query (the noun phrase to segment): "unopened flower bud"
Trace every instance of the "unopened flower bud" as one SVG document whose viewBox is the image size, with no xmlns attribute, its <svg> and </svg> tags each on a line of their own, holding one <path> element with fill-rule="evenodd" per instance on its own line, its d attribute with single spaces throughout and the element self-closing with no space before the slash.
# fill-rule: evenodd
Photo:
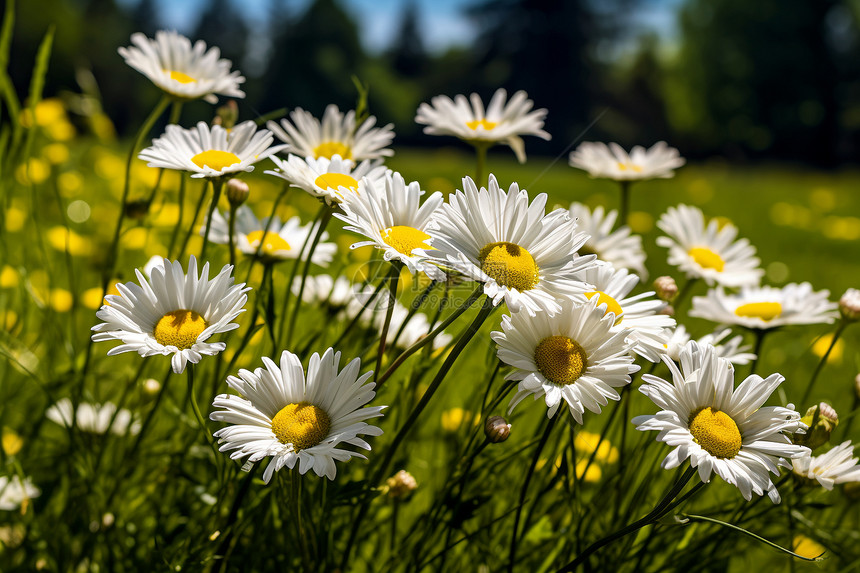
<svg viewBox="0 0 860 573">
<path fill-rule="evenodd" d="M 858 400 L 860 400 L 860 374 L 859 374 L 855 377 L 854 384 L 855 394 Z"/>
<path fill-rule="evenodd" d="M 239 116 L 237 103 L 233 100 L 229 100 L 226 104 L 218 108 L 216 112 L 216 116 L 212 123 L 214 124 L 220 125 L 228 130 L 233 128 L 237 122 Z"/>
<path fill-rule="evenodd" d="M 659 276 L 653 283 L 658 298 L 666 302 L 671 302 L 677 296 L 679 289 L 674 279 L 669 276 Z"/>
<path fill-rule="evenodd" d="M 860 320 L 860 290 L 851 288 L 850 288 L 841 296 L 839 303 L 839 309 L 843 318 L 848 321 L 855 321 Z"/>
<path fill-rule="evenodd" d="M 226 193 L 228 200 L 233 207 L 237 207 L 243 204 L 248 199 L 250 192 L 248 184 L 241 180 L 233 178 L 227 182 Z"/>
<path fill-rule="evenodd" d="M 507 423 L 503 417 L 499 416 L 492 416 L 486 420 L 484 428 L 485 436 L 490 443 L 501 443 L 508 439 L 510 434 L 511 424 Z"/>
<path fill-rule="evenodd" d="M 659 314 L 670 316 L 674 316 L 675 312 L 675 310 L 673 306 L 668 304 L 659 310 Z"/>
<path fill-rule="evenodd" d="M 808 428 L 805 434 L 794 434 L 794 439 L 795 443 L 805 446 L 813 450 L 828 442 L 831 434 L 838 424 L 838 415 L 834 408 L 828 404 L 823 402 L 815 406 L 811 407 L 801 419 L 802 422 L 808 426 Z"/>
<path fill-rule="evenodd" d="M 387 479 L 384 488 L 385 494 L 390 498 L 397 500 L 402 500 L 408 497 L 417 489 L 418 485 L 414 477 L 409 473 L 404 470 L 400 470 L 393 476 Z"/>
</svg>

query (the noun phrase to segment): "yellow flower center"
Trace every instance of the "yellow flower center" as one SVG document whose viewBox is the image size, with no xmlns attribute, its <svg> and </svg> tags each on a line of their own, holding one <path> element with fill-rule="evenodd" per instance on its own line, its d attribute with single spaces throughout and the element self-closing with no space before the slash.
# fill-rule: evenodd
<svg viewBox="0 0 860 573">
<path fill-rule="evenodd" d="M 692 257 L 695 262 L 703 268 L 708 268 L 713 269 L 719 272 L 722 272 L 725 264 L 723 259 L 711 249 L 704 247 L 693 247 L 688 251 L 688 255 Z"/>
<path fill-rule="evenodd" d="M 587 367 L 587 355 L 579 343 L 565 336 L 550 336 L 540 341 L 535 350 L 534 355 L 535 362 L 542 374 L 550 381 L 560 385 L 572 384 L 580 377 Z"/>
<path fill-rule="evenodd" d="M 196 83 L 196 79 L 184 73 L 177 71 L 169 71 L 169 76 L 171 79 L 183 84 Z"/>
<path fill-rule="evenodd" d="M 636 173 L 640 173 L 644 170 L 641 166 L 630 163 L 626 164 L 618 161 L 617 166 L 620 171 L 627 171 L 628 169 Z"/>
<path fill-rule="evenodd" d="M 408 226 L 394 226 L 381 231 L 382 240 L 387 244 L 402 254 L 410 256 L 415 248 L 428 249 L 432 249 L 425 241 L 429 240 L 430 236 L 422 231 Z"/>
<path fill-rule="evenodd" d="M 466 122 L 467 127 L 473 130 L 477 130 L 479 127 L 483 127 L 486 130 L 491 130 L 495 128 L 498 124 L 497 122 L 492 122 L 485 119 L 481 119 L 479 120 L 474 120 Z"/>
<path fill-rule="evenodd" d="M 349 175 L 340 173 L 326 173 L 317 177 L 314 182 L 317 187 L 324 189 L 331 189 L 337 191 L 340 187 L 344 187 L 356 191 L 358 187 L 358 181 Z"/>
<path fill-rule="evenodd" d="M 481 263 L 481 270 L 496 281 L 499 285 L 523 291 L 528 290 L 536 286 L 539 281 L 539 269 L 534 259 L 527 250 L 515 244 L 507 242 L 499 242 L 489 244 L 482 248 L 478 257 Z"/>
<path fill-rule="evenodd" d="M 605 304 L 607 305 L 607 309 L 604 315 L 609 312 L 615 313 L 616 318 L 615 325 L 621 324 L 622 319 L 623 309 L 616 299 L 602 291 L 595 291 L 584 294 L 589 300 L 598 295 L 598 305 Z"/>
<path fill-rule="evenodd" d="M 314 152 L 315 158 L 320 158 L 322 157 L 330 159 L 335 155 L 339 155 L 342 159 L 352 159 L 351 149 L 345 143 L 334 141 L 330 141 L 328 142 L 324 142 L 314 148 Z"/>
<path fill-rule="evenodd" d="M 200 168 L 208 167 L 217 171 L 221 171 L 226 168 L 241 162 L 241 159 L 236 155 L 230 152 L 221 150 L 207 150 L 193 156 L 190 160 Z"/>
<path fill-rule="evenodd" d="M 266 254 L 271 254 L 278 251 L 287 251 L 291 250 L 290 244 L 277 233 L 269 231 L 264 234 L 262 230 L 256 230 L 247 234 L 247 239 L 250 245 L 253 249 L 257 249 L 263 243 L 261 253 Z"/>
<path fill-rule="evenodd" d="M 320 443 L 326 438 L 331 427 L 331 421 L 328 414 L 322 409 L 308 402 L 291 403 L 281 409 L 274 417 L 272 421 L 272 430 L 279 441 L 285 444 L 292 444 L 295 450 L 298 451 L 312 447 Z"/>
<path fill-rule="evenodd" d="M 742 436 L 735 421 L 724 412 L 706 406 L 692 414 L 688 422 L 689 430 L 693 437 L 694 441 L 710 454 L 717 457 L 731 459 L 740 451 L 742 444 Z"/>
<path fill-rule="evenodd" d="M 767 322 L 779 316 L 783 310 L 780 302 L 755 302 L 741 305 L 735 309 L 735 314 L 740 317 L 757 317 Z"/>
<path fill-rule="evenodd" d="M 196 311 L 182 309 L 166 313 L 157 323 L 154 328 L 153 335 L 157 342 L 164 346 L 174 346 L 181 350 L 188 349 L 192 347 L 201 333 L 207 328 L 207 321 Z"/>
</svg>

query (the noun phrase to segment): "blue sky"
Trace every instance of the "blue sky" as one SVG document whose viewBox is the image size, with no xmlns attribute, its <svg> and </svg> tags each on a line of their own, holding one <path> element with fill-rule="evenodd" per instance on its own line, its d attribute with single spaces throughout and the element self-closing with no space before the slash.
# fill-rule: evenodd
<svg viewBox="0 0 860 573">
<path fill-rule="evenodd" d="M 476 0 L 416 0 L 423 25 L 424 38 L 427 48 L 433 51 L 441 51 L 452 45 L 468 44 L 473 31 L 471 23 L 462 13 L 464 7 L 473 4 Z M 366 47 L 373 51 L 382 50 L 388 45 L 397 29 L 403 9 L 410 0 L 341 0 L 341 4 L 354 16 L 362 30 L 362 37 Z M 681 0 L 646 0 L 637 11 L 634 20 L 636 27 L 642 31 L 654 30 L 663 35 L 674 36 L 674 10 Z M 158 0 L 162 13 L 162 26 L 187 33 L 192 31 L 201 11 L 207 0 Z M 251 21 L 262 21 L 265 16 L 269 0 L 239 0 L 236 5 L 241 5 Z M 292 8 L 298 12 L 306 7 L 311 0 L 298 0 L 289 3 Z M 134 5 L 138 0 L 119 0 L 124 5 Z"/>
</svg>

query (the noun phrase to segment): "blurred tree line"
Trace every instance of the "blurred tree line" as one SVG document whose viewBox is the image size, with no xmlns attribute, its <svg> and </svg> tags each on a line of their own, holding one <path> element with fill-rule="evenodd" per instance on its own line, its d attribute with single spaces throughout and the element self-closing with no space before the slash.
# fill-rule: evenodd
<svg viewBox="0 0 860 573">
<path fill-rule="evenodd" d="M 548 107 L 547 129 L 553 136 L 552 142 L 529 141 L 532 153 L 560 153 L 579 138 L 617 141 L 627 146 L 666 140 L 692 158 L 719 153 L 735 161 L 763 157 L 832 165 L 854 159 L 860 149 L 860 0 L 684 0 L 678 9 L 678 36 L 663 38 L 638 32 L 632 17 L 657 0 L 475 0 L 465 8 L 478 33 L 441 54 L 428 51 L 423 38 L 421 8 L 412 0 L 405 0 L 390 46 L 380 54 L 364 50 L 357 25 L 343 5 L 346 0 L 312 0 L 299 12 L 289 0 L 270 0 L 265 24 L 245 22 L 234 0 L 210 0 L 189 36 L 217 46 L 247 76 L 247 99 L 239 102 L 243 119 L 281 108 L 303 107 L 319 115 L 328 103 L 353 108 L 356 97 L 353 75 L 369 86 L 371 111 L 383 122 L 394 122 L 400 145 L 428 143 L 412 119 L 419 103 L 435 95 L 477 92 L 487 99 L 497 87 L 526 90 L 538 107 Z M 159 94 L 121 62 L 115 48 L 128 44 L 132 31 L 152 35 L 161 25 L 155 0 L 141 0 L 130 9 L 121 9 L 114 0 L 19 0 L 10 73 L 17 88 L 25 91 L 37 44 L 51 23 L 58 27 L 46 94 L 84 92 L 99 96 L 120 133 L 128 133 L 154 104 Z M 189 108 L 203 120 L 214 110 L 202 105 Z"/>
</svg>

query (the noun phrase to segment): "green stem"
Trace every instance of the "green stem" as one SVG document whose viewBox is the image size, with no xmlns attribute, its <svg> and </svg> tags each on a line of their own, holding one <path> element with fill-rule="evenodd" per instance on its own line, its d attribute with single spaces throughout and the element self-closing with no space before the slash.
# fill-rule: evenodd
<svg viewBox="0 0 860 573">
<path fill-rule="evenodd" d="M 205 255 L 208 244 L 213 215 L 219 202 L 224 182 L 222 177 L 216 177 L 211 179 L 213 191 L 213 195 L 206 222 L 202 245 L 199 258 L 202 264 L 205 260 Z"/>
<path fill-rule="evenodd" d="M 124 181 L 119 214 L 110 248 L 104 275 L 102 279 L 103 285 L 103 294 L 107 294 L 107 285 L 115 270 L 120 235 L 125 216 L 125 209 L 130 190 L 132 165 L 137 151 L 144 139 L 149 133 L 157 120 L 166 109 L 171 100 L 166 94 L 161 99 L 146 119 L 137 133 L 126 160 L 126 172 Z"/>
<path fill-rule="evenodd" d="M 619 226 L 629 226 L 629 198 L 631 185 L 631 181 L 619 181 L 620 191 Z"/>
<path fill-rule="evenodd" d="M 530 482 L 533 475 L 540 456 L 548 440 L 556 421 L 561 415 L 557 417 L 551 418 L 547 421 L 545 429 L 538 444 L 533 456 L 521 489 L 515 515 L 514 520 L 509 549 L 508 571 L 512 573 L 514 569 L 518 544 L 517 534 L 521 515 Z"/>
<path fill-rule="evenodd" d="M 694 287 L 700 279 L 693 277 L 695 278 L 688 278 L 677 296 L 672 302 L 675 311 L 675 315 L 678 316 L 687 299 L 691 293 Z"/>
<path fill-rule="evenodd" d="M 476 186 L 480 188 L 485 176 L 485 169 L 487 156 L 487 152 L 490 144 L 482 142 L 473 143 L 476 153 L 476 177 L 475 182 Z"/>
<path fill-rule="evenodd" d="M 596 551 L 612 542 L 638 530 L 645 526 L 658 520 L 664 513 L 674 499 L 683 489 L 696 472 L 695 468 L 689 467 L 652 511 L 642 518 L 597 541 L 592 544 L 572 561 L 560 569 L 558 573 L 565 573 L 573 571 L 582 564 Z"/>
<path fill-rule="evenodd" d="M 370 481 L 371 485 L 380 483 L 381 479 L 385 474 L 399 447 L 422 413 L 452 366 L 467 345 L 494 309 L 492 299 L 486 296 L 482 307 L 473 321 L 461 336 L 430 384 L 420 400 L 396 435 L 393 441 L 388 447 L 386 454 Z M 368 498 L 362 503 L 357 516 L 353 523 L 349 539 L 341 561 L 341 569 L 346 571 L 352 547 L 361 528 L 361 524 L 369 507 L 370 499 Z"/>
<path fill-rule="evenodd" d="M 334 212 L 333 208 L 323 203 L 319 217 L 319 226 L 308 251 L 305 259 L 299 291 L 296 297 L 296 303 L 292 313 L 286 340 L 288 348 L 292 341 L 298 316 L 301 306 L 302 299 L 307 278 L 314 253 Z M 290 290 L 293 285 L 289 285 Z"/>
<path fill-rule="evenodd" d="M 375 373 L 381 371 L 383 357 L 385 350 L 385 344 L 389 329 L 394 308 L 397 298 L 397 289 L 402 268 L 402 264 L 392 261 L 388 279 L 389 287 L 389 298 L 382 330 L 380 336 Z"/>
<path fill-rule="evenodd" d="M 285 184 L 274 202 L 270 213 L 263 228 L 263 239 L 268 233 L 275 216 L 279 204 L 289 191 L 289 186 Z M 265 241 L 261 240 L 257 247 L 249 265 L 245 278 L 244 283 L 248 284 L 254 266 L 261 258 L 261 253 L 264 247 Z M 285 299 L 285 304 L 289 297 L 290 287 L 288 282 L 288 288 L 286 289 L 287 295 Z M 281 314 L 285 314 L 285 309 Z"/>
<path fill-rule="evenodd" d="M 230 264 L 235 270 L 235 225 L 236 207 L 232 202 L 230 203 L 229 220 L 228 236 L 229 258 Z M 265 242 L 265 231 L 261 240 L 261 247 Z"/>
<path fill-rule="evenodd" d="M 838 340 L 848 323 L 845 319 L 839 321 L 839 323 L 832 336 L 831 342 L 828 348 L 817 365 L 807 386 L 800 404 L 802 406 L 805 404 L 810 396 L 813 387 L 819 375 L 827 361 Z"/>
<path fill-rule="evenodd" d="M 414 343 L 414 344 L 402 352 L 386 371 L 383 375 L 378 378 L 376 389 L 377 393 L 384 383 L 400 366 L 407 358 L 419 350 L 434 339 L 461 315 L 469 309 L 480 296 L 483 291 L 483 284 L 479 284 L 472 294 L 460 308 L 456 310 L 433 330 L 428 334 Z"/>
<path fill-rule="evenodd" d="M 182 259 L 195 228 L 203 206 L 206 196 L 206 191 L 208 186 L 208 182 L 204 180 L 203 184 L 197 204 L 195 208 L 195 213 L 188 230 L 185 236 L 181 247 L 177 255 L 177 259 Z"/>
<path fill-rule="evenodd" d="M 409 312 L 404 320 L 401 324 L 392 340 L 391 347 L 395 348 L 407 325 L 412 319 L 419 309 L 427 299 L 430 293 L 440 282 L 433 280 L 412 303 Z"/>
<path fill-rule="evenodd" d="M 170 245 L 168 251 L 168 256 L 173 253 L 173 250 L 176 244 L 183 219 L 186 190 L 186 178 L 184 174 L 180 172 L 179 177 L 179 190 L 177 204 L 178 202 L 178 219 L 172 233 Z"/>
<path fill-rule="evenodd" d="M 755 374 L 756 368 L 759 360 L 765 337 L 769 331 L 765 329 L 755 329 L 753 332 L 755 336 L 755 342 L 753 351 L 756 357 L 751 361 L 750 370 L 750 375 Z"/>
</svg>

